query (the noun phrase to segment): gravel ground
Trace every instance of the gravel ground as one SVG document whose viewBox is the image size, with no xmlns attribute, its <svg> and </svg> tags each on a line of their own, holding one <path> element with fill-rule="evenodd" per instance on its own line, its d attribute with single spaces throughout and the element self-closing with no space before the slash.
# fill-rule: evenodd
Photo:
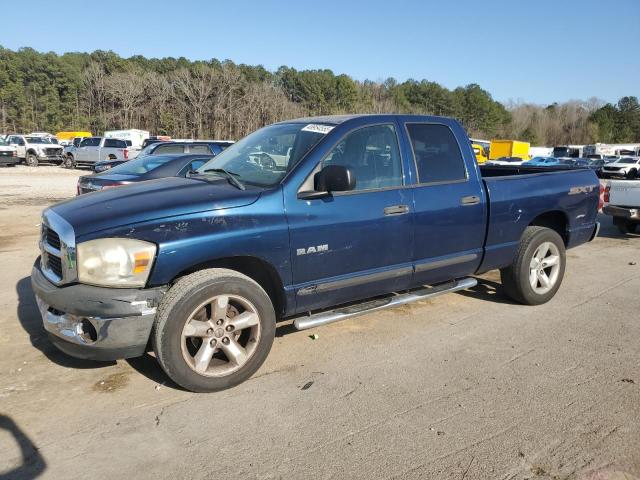
<svg viewBox="0 0 640 480">
<path fill-rule="evenodd" d="M 52 167 L 0 169 L 0 259 L 4 271 L 0 279 L 0 478 L 95 478 L 97 471 L 102 478 L 312 478 L 607 479 L 640 478 L 640 323 L 637 316 L 640 309 L 640 236 L 620 236 L 605 217 L 599 239 L 568 253 L 567 275 L 557 297 L 539 308 L 515 305 L 503 295 L 495 271 L 481 278 L 479 286 L 472 290 L 369 315 L 306 332 L 297 332 L 285 323 L 280 326 L 270 357 L 252 379 L 231 390 L 203 396 L 179 390 L 163 373 L 152 356 L 107 364 L 79 361 L 58 352 L 45 338 L 29 282 L 30 268 L 37 254 L 39 214 L 49 202 L 74 195 L 77 175 L 84 173 Z"/>
</svg>

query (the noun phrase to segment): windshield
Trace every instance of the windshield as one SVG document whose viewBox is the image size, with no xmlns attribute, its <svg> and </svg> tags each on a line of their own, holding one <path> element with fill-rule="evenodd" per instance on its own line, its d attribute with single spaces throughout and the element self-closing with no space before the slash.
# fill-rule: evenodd
<svg viewBox="0 0 640 480">
<path fill-rule="evenodd" d="M 28 143 L 35 144 L 44 144 L 49 143 L 42 137 L 25 137 L 25 138 Z"/>
<path fill-rule="evenodd" d="M 333 127 L 333 125 L 296 123 L 269 125 L 249 135 L 226 149 L 196 171 L 200 174 L 207 175 L 207 170 L 216 169 L 223 169 L 234 175 L 243 183 L 265 187 L 277 184 Z"/>
<path fill-rule="evenodd" d="M 147 144 L 140 152 L 139 151 L 138 157 L 146 156 L 151 154 L 152 150 L 156 147 L 159 142 L 155 142 Z"/>
<path fill-rule="evenodd" d="M 137 158 L 111 168 L 108 172 L 108 174 L 114 173 L 126 175 L 141 175 L 157 168 L 179 157 L 175 155 L 150 155 L 143 158 Z"/>
<path fill-rule="evenodd" d="M 634 164 L 638 162 L 638 159 L 630 158 L 622 158 L 616 163 L 630 164 Z"/>
</svg>

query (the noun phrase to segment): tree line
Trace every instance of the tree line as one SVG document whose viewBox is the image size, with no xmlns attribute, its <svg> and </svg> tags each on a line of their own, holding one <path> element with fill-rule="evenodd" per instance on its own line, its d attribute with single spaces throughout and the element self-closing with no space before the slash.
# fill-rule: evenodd
<svg viewBox="0 0 640 480">
<path fill-rule="evenodd" d="M 259 66 L 236 64 L 229 60 L 191 61 L 184 58 L 146 58 L 142 56 L 123 58 L 111 51 L 96 51 L 92 53 L 41 53 L 27 47 L 14 51 L 0 47 L 0 133 L 37 131 L 86 130 L 98 133 L 111 129 L 138 128 L 179 138 L 214 138 L 237 139 L 266 124 L 295 117 L 347 113 L 406 113 L 451 116 L 461 121 L 471 136 L 490 139 L 495 137 L 522 139 L 538 145 L 603 142 L 640 142 L 640 106 L 636 97 L 623 97 L 615 106 L 595 99 L 542 106 L 523 103 L 502 104 L 475 83 L 451 90 L 428 80 L 410 80 L 399 82 L 392 77 L 382 81 L 357 81 L 344 74 L 335 74 L 330 70 L 298 70 L 284 66 L 273 72 Z"/>
</svg>

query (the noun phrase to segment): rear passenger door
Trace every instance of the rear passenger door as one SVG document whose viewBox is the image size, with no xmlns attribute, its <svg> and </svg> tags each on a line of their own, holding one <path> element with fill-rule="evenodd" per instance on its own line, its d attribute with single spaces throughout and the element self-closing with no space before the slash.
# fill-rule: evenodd
<svg viewBox="0 0 640 480">
<path fill-rule="evenodd" d="M 416 186 L 412 189 L 414 214 L 414 243 L 413 258 L 415 269 L 413 284 L 418 285 L 435 283 L 471 274 L 478 268 L 482 257 L 486 226 L 485 198 L 475 161 L 471 159 L 472 151 L 468 141 L 461 145 L 450 125 L 435 123 L 413 123 L 407 122 L 403 133 L 408 137 L 415 170 Z M 462 147 L 470 161 L 464 162 Z M 458 127 L 458 135 L 464 135 L 462 128 Z"/>
</svg>

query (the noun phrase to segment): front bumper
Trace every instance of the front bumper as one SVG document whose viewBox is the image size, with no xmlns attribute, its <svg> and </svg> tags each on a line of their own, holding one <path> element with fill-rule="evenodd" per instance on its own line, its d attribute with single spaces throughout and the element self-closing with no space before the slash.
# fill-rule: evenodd
<svg viewBox="0 0 640 480">
<path fill-rule="evenodd" d="M 38 260 L 32 270 L 31 281 L 45 329 L 54 345 L 62 351 L 77 358 L 106 361 L 139 356 L 145 352 L 155 317 L 156 308 L 165 291 L 163 288 L 144 289 L 117 289 L 77 284 L 60 287 L 54 285 L 41 273 Z"/>
<path fill-rule="evenodd" d="M 62 154 L 58 154 L 50 155 L 38 153 L 36 156 L 39 161 L 48 162 L 62 162 L 63 160 L 63 156 Z"/>
<path fill-rule="evenodd" d="M 603 207 L 603 213 L 615 217 L 620 217 L 631 220 L 636 220 L 640 221 L 640 209 L 636 208 L 621 207 L 617 206 L 607 205 Z"/>
<path fill-rule="evenodd" d="M 11 165 L 15 165 L 19 163 L 19 159 L 18 157 L 10 156 L 0 155 L 0 165 L 4 165 L 6 166 Z"/>
</svg>

